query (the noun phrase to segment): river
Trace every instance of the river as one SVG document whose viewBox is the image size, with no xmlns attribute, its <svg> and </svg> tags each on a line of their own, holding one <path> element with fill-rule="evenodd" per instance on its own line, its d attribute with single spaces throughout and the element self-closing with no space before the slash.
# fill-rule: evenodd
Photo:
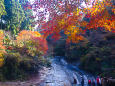
<svg viewBox="0 0 115 86">
<path fill-rule="evenodd" d="M 88 80 L 90 79 L 91 81 L 95 80 L 94 76 L 92 74 L 88 73 L 84 72 L 86 71 L 80 70 L 77 66 L 77 62 L 76 65 L 73 65 L 66 62 L 63 58 L 64 57 L 57 56 L 52 59 L 51 60 L 51 67 L 48 71 L 46 77 L 43 82 L 44 83 L 42 83 L 38 86 L 88 86 Z M 84 81 L 84 84 L 83 82 L 81 81 Z M 82 85 L 81 83 L 82 82 Z"/>
</svg>

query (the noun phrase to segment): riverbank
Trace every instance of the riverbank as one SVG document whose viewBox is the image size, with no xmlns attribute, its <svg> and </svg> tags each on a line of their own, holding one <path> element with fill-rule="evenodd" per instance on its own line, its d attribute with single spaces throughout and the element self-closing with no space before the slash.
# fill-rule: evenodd
<svg viewBox="0 0 115 86">
<path fill-rule="evenodd" d="M 0 82 L 0 86 L 71 86 L 75 85 L 76 86 L 80 86 L 83 78 L 84 81 L 84 86 L 87 86 L 88 82 L 88 79 L 92 80 L 95 78 L 89 74 L 85 74 L 82 70 L 82 73 L 80 69 L 79 70 L 77 66 L 75 67 L 74 65 L 67 63 L 64 59 L 60 58 L 62 59 L 58 58 L 53 58 L 51 61 L 51 67 L 47 68 L 45 67 L 41 70 L 40 71 L 38 75 L 32 75 L 34 76 L 30 77 L 30 80 L 25 81 L 21 82 L 23 81 L 11 82 Z"/>
<path fill-rule="evenodd" d="M 43 67 L 39 72 L 39 74 L 33 75 L 28 79 L 30 80 L 22 81 L 11 81 L 13 82 L 9 81 L 5 82 L 0 82 L 0 86 L 39 86 L 38 83 L 39 85 L 42 81 L 43 83 L 43 81 L 46 76 L 47 72 L 49 69 L 50 68 Z"/>
</svg>

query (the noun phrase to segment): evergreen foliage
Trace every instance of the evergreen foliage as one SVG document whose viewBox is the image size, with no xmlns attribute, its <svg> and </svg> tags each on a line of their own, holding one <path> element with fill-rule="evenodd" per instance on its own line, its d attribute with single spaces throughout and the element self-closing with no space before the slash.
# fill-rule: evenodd
<svg viewBox="0 0 115 86">
<path fill-rule="evenodd" d="M 13 31 L 14 35 L 15 34 L 19 31 L 19 29 L 21 26 L 21 24 L 25 18 L 25 15 L 23 10 L 18 0 L 5 0 L 4 2 L 7 14 L 4 18 L 5 21 L 7 21 L 7 30 L 9 30 Z"/>
<path fill-rule="evenodd" d="M 6 14 L 4 3 L 4 0 L 0 0 L 0 19 L 1 17 L 1 16 Z"/>
<path fill-rule="evenodd" d="M 25 16 L 26 18 L 24 20 L 21 25 L 21 29 L 29 30 L 27 29 L 32 30 L 34 26 L 34 25 L 31 24 L 34 22 L 34 18 L 33 17 L 32 19 L 33 15 L 32 9 L 26 9 L 27 6 L 26 5 L 30 4 L 28 0 L 19 0 L 20 4 L 21 4 L 22 8 L 24 11 Z"/>
</svg>

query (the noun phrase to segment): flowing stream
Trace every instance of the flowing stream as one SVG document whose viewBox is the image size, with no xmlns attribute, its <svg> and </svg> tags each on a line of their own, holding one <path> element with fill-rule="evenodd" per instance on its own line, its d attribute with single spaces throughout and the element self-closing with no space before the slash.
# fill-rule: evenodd
<svg viewBox="0 0 115 86">
<path fill-rule="evenodd" d="M 96 79 L 94 78 L 93 75 L 87 73 L 81 70 L 77 67 L 77 65 L 68 64 L 62 57 L 58 56 L 57 56 L 51 60 L 51 68 L 49 70 L 43 83 L 40 84 L 40 86 L 88 86 L 88 80 L 90 79 L 92 81 Z M 84 83 L 82 82 L 83 80 L 84 82 Z"/>
</svg>

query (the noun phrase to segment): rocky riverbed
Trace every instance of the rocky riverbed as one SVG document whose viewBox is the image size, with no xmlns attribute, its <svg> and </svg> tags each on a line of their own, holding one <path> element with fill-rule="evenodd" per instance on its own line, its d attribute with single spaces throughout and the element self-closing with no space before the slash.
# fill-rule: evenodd
<svg viewBox="0 0 115 86">
<path fill-rule="evenodd" d="M 94 80 L 94 77 L 92 75 L 88 74 L 81 70 L 76 66 L 69 64 L 63 59 L 57 58 L 53 58 L 51 61 L 51 67 L 47 68 L 45 67 L 38 73 L 40 74 L 31 77 L 30 80 L 26 81 L 8 82 L 0 82 L 0 86 L 82 86 L 81 84 L 82 80 L 84 80 L 84 84 L 83 86 L 87 86 L 88 84 L 88 79 L 93 80 Z"/>
<path fill-rule="evenodd" d="M 30 80 L 22 81 L 10 81 L 4 82 L 0 82 L 0 86 L 40 86 L 37 84 L 42 83 L 43 79 L 44 80 L 49 69 L 50 68 L 43 67 L 39 72 L 39 74 L 32 75 L 29 79 Z"/>
<path fill-rule="evenodd" d="M 50 70 L 48 70 L 46 77 L 42 83 L 37 86 L 82 86 L 82 83 L 81 85 L 82 80 L 84 80 L 84 84 L 83 86 L 87 86 L 88 84 L 88 79 L 93 80 L 95 80 L 93 76 L 89 74 L 88 74 L 81 70 L 77 67 L 67 63 L 64 59 L 54 58 L 52 61 L 51 67 Z"/>
<path fill-rule="evenodd" d="M 71 86 L 71 82 L 70 79 L 71 81 L 70 77 L 72 76 L 70 76 L 66 73 L 64 68 L 55 61 L 57 60 L 53 60 L 51 65 L 51 69 L 49 70 L 45 79 L 43 83 L 40 84 L 40 86 Z"/>
</svg>

